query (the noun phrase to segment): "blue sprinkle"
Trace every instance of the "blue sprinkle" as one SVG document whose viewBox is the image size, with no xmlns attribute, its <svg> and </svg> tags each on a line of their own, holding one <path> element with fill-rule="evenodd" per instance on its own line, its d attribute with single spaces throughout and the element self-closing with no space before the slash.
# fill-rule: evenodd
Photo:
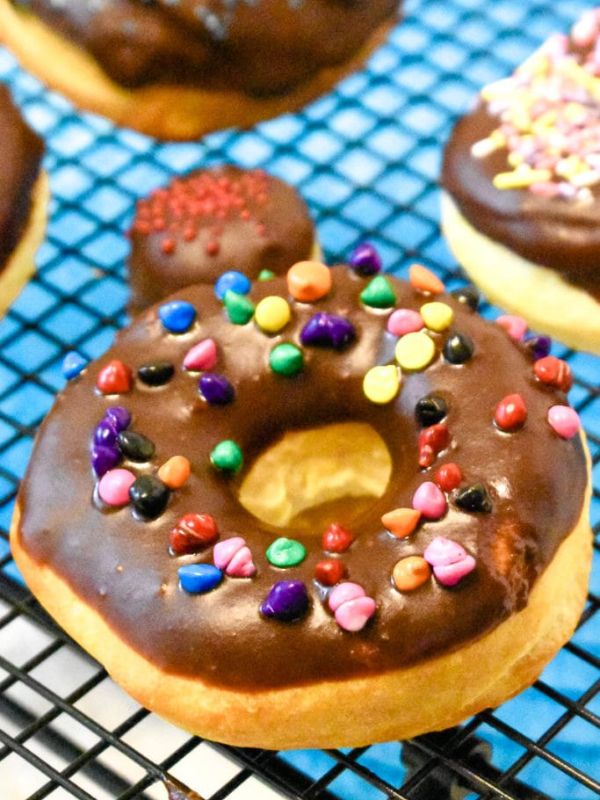
<svg viewBox="0 0 600 800">
<path fill-rule="evenodd" d="M 179 334 L 187 332 L 193 324 L 197 315 L 196 308 L 190 303 L 183 301 L 171 301 L 160 306 L 158 310 L 158 314 L 162 324 L 167 331 L 175 334 Z"/>
<path fill-rule="evenodd" d="M 178 571 L 181 587 L 187 592 L 193 594 L 199 594 L 208 592 L 215 588 L 221 581 L 223 576 L 222 571 L 213 565 L 202 563 L 191 564 L 180 567 Z"/>
<path fill-rule="evenodd" d="M 71 351 L 66 354 L 62 363 L 62 371 L 64 376 L 67 380 L 71 380 L 76 377 L 86 368 L 88 361 L 76 352 L 75 351 Z"/>
<path fill-rule="evenodd" d="M 214 289 L 215 294 L 219 300 L 223 300 L 227 291 L 232 291 L 238 294 L 247 295 L 251 288 L 251 281 L 242 273 L 238 271 L 232 270 L 223 273 L 216 281 Z"/>
</svg>

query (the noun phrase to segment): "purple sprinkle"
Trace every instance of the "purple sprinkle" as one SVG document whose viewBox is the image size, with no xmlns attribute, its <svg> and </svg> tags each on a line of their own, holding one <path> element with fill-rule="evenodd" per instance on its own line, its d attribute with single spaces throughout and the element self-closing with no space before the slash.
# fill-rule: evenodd
<svg viewBox="0 0 600 800">
<path fill-rule="evenodd" d="M 229 403 L 234 399 L 235 393 L 234 388 L 225 376 L 213 373 L 204 373 L 199 380 L 199 388 L 202 395 L 209 404 L 214 405 L 225 405 Z"/>
<path fill-rule="evenodd" d="M 120 432 L 128 428 L 131 422 L 131 413 L 124 407 L 115 406 L 107 408 L 105 414 L 106 419 L 112 422 L 117 431 Z"/>
<path fill-rule="evenodd" d="M 264 616 L 282 621 L 291 621 L 299 619 L 306 614 L 309 604 L 306 586 L 302 581 L 296 580 L 276 582 L 271 588 L 267 597 L 261 605 L 260 610 Z"/>
<path fill-rule="evenodd" d="M 91 450 L 91 463 L 94 471 L 98 477 L 102 477 L 108 471 L 115 468 L 121 461 L 121 452 L 116 448 L 99 444 L 94 444 Z"/>
<path fill-rule="evenodd" d="M 526 342 L 527 347 L 530 349 L 534 359 L 536 361 L 549 355 L 551 347 L 552 341 L 550 337 L 543 335 L 530 337 Z"/>
<path fill-rule="evenodd" d="M 331 347 L 337 350 L 343 348 L 355 339 L 356 333 L 354 326 L 348 319 L 323 312 L 319 312 L 313 315 L 304 326 L 301 332 L 300 337 L 302 344 L 306 346 L 320 346 Z"/>
<path fill-rule="evenodd" d="M 104 418 L 96 427 L 94 433 L 94 444 L 110 447 L 115 447 L 119 431 L 118 431 L 114 421 L 108 418 Z"/>
<path fill-rule="evenodd" d="M 349 259 L 349 265 L 359 274 L 363 276 L 371 276 L 381 271 L 382 267 L 382 263 L 379 254 L 373 245 L 363 242 L 358 245 L 353 251 Z"/>
</svg>

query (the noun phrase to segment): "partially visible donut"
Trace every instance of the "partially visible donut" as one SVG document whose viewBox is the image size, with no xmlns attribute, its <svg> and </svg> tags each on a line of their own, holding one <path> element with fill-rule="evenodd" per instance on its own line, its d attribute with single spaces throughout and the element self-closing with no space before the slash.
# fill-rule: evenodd
<svg viewBox="0 0 600 800">
<path fill-rule="evenodd" d="M 71 382 L 42 426 L 18 499 L 11 535 L 13 553 L 34 594 L 57 620 L 141 703 L 191 731 L 217 740 L 273 748 L 364 744 L 447 727 L 483 708 L 497 704 L 532 682 L 573 630 L 583 606 L 591 557 L 590 485 L 579 419 L 564 396 L 572 381 L 568 365 L 542 352 L 539 338 L 517 341 L 502 327 L 480 319 L 472 290 L 446 295 L 438 279 L 421 266 L 411 269 L 411 285 L 380 275 L 365 280 L 344 267 L 294 266 L 285 278 L 256 283 L 240 303 L 250 314 L 235 323 L 210 286 L 189 287 L 142 315 L 120 335 L 110 351 Z M 331 455 L 327 430 L 330 423 L 370 425 L 387 445 L 393 467 L 390 482 L 367 507 L 338 496 L 349 515 L 342 522 L 324 511 L 313 529 L 275 527 L 250 514 L 237 499 L 242 480 L 265 447 L 287 433 L 323 433 L 316 479 L 329 488 L 351 468 Z M 263 495 L 281 487 L 275 467 Z"/>
<path fill-rule="evenodd" d="M 34 259 L 35 253 L 43 238 L 45 230 L 48 195 L 47 179 L 41 169 L 41 161 L 44 149 L 42 141 L 26 124 L 12 101 L 7 88 L 0 84 L 0 152 L 2 156 L 2 165 L 0 169 L 0 314 L 5 311 L 34 272 L 35 264 Z"/>
<path fill-rule="evenodd" d="M 0 0 L 0 29 L 4 40 L 28 69 L 83 108 L 100 113 L 120 124 L 163 138 L 192 139 L 216 129 L 246 125 L 296 109 L 327 90 L 349 72 L 357 68 L 385 36 L 398 15 L 398 0 L 306 0 L 300 3 L 289 0 L 200 0 L 153 0 L 141 3 L 136 0 L 56 3 L 51 0 Z"/>
<path fill-rule="evenodd" d="M 178 290 L 195 283 L 212 283 L 224 272 L 237 271 L 253 281 L 262 275 L 285 273 L 291 263 L 308 259 L 318 251 L 314 227 L 305 203 L 291 186 L 259 169 L 248 170 L 228 165 L 198 171 L 174 180 L 166 187 L 155 190 L 149 197 L 139 202 L 130 234 L 132 248 L 129 264 L 132 311 L 137 312 Z"/>
</svg>

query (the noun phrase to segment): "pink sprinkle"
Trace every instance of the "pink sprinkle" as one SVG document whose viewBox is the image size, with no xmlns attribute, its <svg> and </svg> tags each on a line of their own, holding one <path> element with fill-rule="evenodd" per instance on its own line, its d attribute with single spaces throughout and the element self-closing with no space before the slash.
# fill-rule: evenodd
<svg viewBox="0 0 600 800">
<path fill-rule="evenodd" d="M 137 477 L 127 469 L 114 469 L 105 473 L 98 485 L 98 494 L 100 498 L 105 504 L 115 507 L 120 507 L 126 505 L 129 501 L 129 490 Z"/>
<path fill-rule="evenodd" d="M 189 350 L 184 359 L 183 365 L 186 370 L 195 371 L 211 370 L 217 364 L 217 354 L 216 345 L 213 339 L 209 338 L 196 344 Z"/>
<path fill-rule="evenodd" d="M 548 412 L 547 418 L 550 425 L 559 436 L 565 439 L 570 439 L 574 437 L 580 429 L 581 425 L 579 417 L 576 411 L 572 407 L 561 405 L 551 406 Z"/>
<path fill-rule="evenodd" d="M 413 496 L 412 503 L 413 508 L 419 510 L 426 519 L 435 520 L 440 519 L 446 511 L 447 507 L 446 497 L 436 484 L 430 481 L 427 481 L 420 485 Z"/>
<path fill-rule="evenodd" d="M 436 579 L 444 586 L 453 586 L 460 582 L 463 578 L 475 569 L 476 563 L 474 558 L 470 555 L 466 555 L 463 559 L 452 564 L 434 567 L 433 571 Z"/>
<path fill-rule="evenodd" d="M 465 558 L 467 554 L 464 548 L 457 542 L 442 536 L 436 536 L 430 543 L 426 549 L 423 556 L 428 563 L 432 566 L 446 566 L 457 562 Z"/>
<path fill-rule="evenodd" d="M 375 602 L 371 597 L 362 596 L 344 603 L 335 611 L 335 618 L 338 625 L 344 630 L 351 632 L 357 632 L 363 629 L 369 620 L 374 615 L 376 608 Z"/>
<path fill-rule="evenodd" d="M 231 577 L 251 577 L 256 574 L 256 567 L 253 561 L 252 555 L 250 549 L 246 546 L 244 546 L 236 552 L 226 568 L 226 574 Z"/>
<path fill-rule="evenodd" d="M 420 314 L 416 311 L 408 309 L 397 309 L 391 315 L 388 320 L 387 329 L 390 333 L 396 336 L 400 336 L 421 330 L 424 326 L 424 322 Z"/>
<path fill-rule="evenodd" d="M 501 315 L 496 319 L 496 323 L 507 331 L 510 337 L 520 342 L 524 337 L 527 331 L 528 327 L 527 321 L 522 317 L 514 315 Z"/>
<path fill-rule="evenodd" d="M 343 604 L 366 595 L 365 590 L 358 584 L 351 582 L 343 582 L 334 587 L 330 593 L 328 600 L 330 609 L 335 613 Z"/>
<path fill-rule="evenodd" d="M 215 566 L 220 569 L 226 569 L 229 564 L 232 560 L 237 552 L 247 544 L 242 537 L 231 537 L 217 543 L 214 548 L 213 553 L 213 558 Z"/>
</svg>

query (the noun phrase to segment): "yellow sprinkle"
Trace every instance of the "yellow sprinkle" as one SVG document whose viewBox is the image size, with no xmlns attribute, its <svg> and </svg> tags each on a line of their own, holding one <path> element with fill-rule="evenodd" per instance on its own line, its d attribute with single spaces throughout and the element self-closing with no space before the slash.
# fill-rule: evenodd
<svg viewBox="0 0 600 800">
<path fill-rule="evenodd" d="M 493 184 L 498 190 L 525 188 L 535 183 L 542 182 L 546 182 L 551 180 L 552 174 L 550 170 L 517 169 L 511 172 L 498 173 L 493 180 Z"/>
<path fill-rule="evenodd" d="M 448 328 L 453 321 L 454 315 L 452 308 L 448 304 L 441 302 L 435 301 L 424 304 L 420 309 L 420 313 L 425 323 L 426 327 L 433 331 L 440 332 Z"/>
<path fill-rule="evenodd" d="M 262 330 L 272 333 L 280 331 L 289 322 L 291 314 L 289 304 L 284 298 L 277 296 L 268 296 L 261 300 L 256 306 L 254 318 L 257 324 Z"/>
<path fill-rule="evenodd" d="M 400 387 L 401 377 L 400 370 L 394 365 L 389 365 L 385 366 L 377 366 L 370 369 L 365 375 L 363 381 L 363 391 L 367 398 L 372 402 L 378 404 L 386 404 L 392 401 L 396 396 Z"/>
<path fill-rule="evenodd" d="M 512 152 L 508 157 L 509 164 L 513 167 L 517 167 L 521 165 L 524 161 L 524 157 L 520 153 L 516 152 Z"/>
<path fill-rule="evenodd" d="M 432 360 L 435 354 L 435 344 L 431 339 L 424 331 L 409 333 L 400 338 L 396 346 L 395 352 L 396 360 L 403 369 L 417 371 L 424 369 Z"/>
</svg>

